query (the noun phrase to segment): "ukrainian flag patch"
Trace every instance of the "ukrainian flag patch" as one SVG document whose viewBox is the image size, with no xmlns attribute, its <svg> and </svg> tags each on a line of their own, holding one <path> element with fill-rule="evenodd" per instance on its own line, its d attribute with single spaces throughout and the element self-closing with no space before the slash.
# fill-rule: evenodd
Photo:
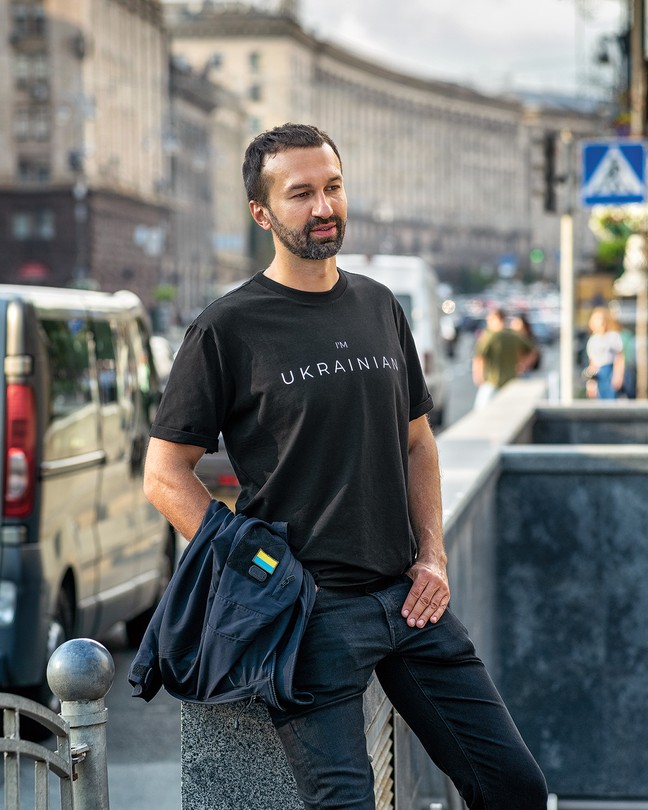
<svg viewBox="0 0 648 810">
<path fill-rule="evenodd" d="M 279 562 L 261 549 L 259 549 L 253 559 L 253 563 L 269 574 L 273 574 Z"/>
</svg>

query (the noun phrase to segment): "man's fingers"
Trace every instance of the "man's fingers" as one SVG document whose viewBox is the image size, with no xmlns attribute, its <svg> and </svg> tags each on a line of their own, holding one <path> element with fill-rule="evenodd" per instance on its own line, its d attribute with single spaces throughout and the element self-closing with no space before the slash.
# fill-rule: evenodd
<svg viewBox="0 0 648 810">
<path fill-rule="evenodd" d="M 402 614 L 407 620 L 408 625 L 422 627 L 429 621 L 435 623 L 440 619 L 448 604 L 448 595 L 440 588 L 427 583 L 422 589 L 413 586 L 403 607 Z"/>
<path fill-rule="evenodd" d="M 433 623 L 436 623 L 441 617 L 445 611 L 447 607 L 448 603 L 446 600 L 442 599 L 440 602 L 433 610 L 429 620 Z"/>
<path fill-rule="evenodd" d="M 408 625 L 413 626 L 424 627 L 427 622 L 436 623 L 441 617 L 448 603 L 443 600 L 438 601 L 434 600 L 429 602 L 416 618 L 413 610 L 408 619 Z"/>
</svg>

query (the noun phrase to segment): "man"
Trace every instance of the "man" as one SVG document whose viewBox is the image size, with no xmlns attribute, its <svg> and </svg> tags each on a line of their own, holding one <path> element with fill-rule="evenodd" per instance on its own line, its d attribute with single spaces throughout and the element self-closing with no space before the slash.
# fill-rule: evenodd
<svg viewBox="0 0 648 810">
<path fill-rule="evenodd" d="M 443 542 L 437 449 L 426 416 L 432 407 L 404 314 L 388 289 L 366 278 L 337 269 L 335 257 L 342 243 L 348 213 L 340 156 L 332 140 L 313 126 L 288 124 L 257 136 L 247 148 L 243 169 L 251 214 L 261 228 L 271 232 L 276 253 L 268 268 L 206 309 L 190 327 L 178 355 L 154 426 L 147 459 L 145 485 L 147 496 L 187 538 L 195 533 L 211 498 L 193 472 L 204 451 L 215 451 L 221 429 L 242 488 L 236 510 L 266 520 L 287 520 L 292 551 L 315 578 L 319 592 L 304 636 L 295 674 L 295 686 L 315 696 L 312 705 L 270 711 L 296 778 L 300 795 L 307 809 L 344 808 L 374 810 L 373 776 L 364 738 L 363 693 L 374 671 L 393 704 L 423 742 L 434 761 L 451 775 L 471 809 L 539 810 L 547 805 L 544 779 L 511 720 L 460 622 L 447 610 L 450 599 Z"/>
<path fill-rule="evenodd" d="M 490 401 L 496 392 L 511 380 L 531 369 L 538 358 L 537 349 L 531 340 L 520 333 L 506 327 L 506 314 L 502 309 L 496 308 L 489 312 L 486 321 L 486 330 L 479 338 L 475 347 L 472 366 L 473 381 L 478 388 L 474 408 L 479 411 Z"/>
</svg>

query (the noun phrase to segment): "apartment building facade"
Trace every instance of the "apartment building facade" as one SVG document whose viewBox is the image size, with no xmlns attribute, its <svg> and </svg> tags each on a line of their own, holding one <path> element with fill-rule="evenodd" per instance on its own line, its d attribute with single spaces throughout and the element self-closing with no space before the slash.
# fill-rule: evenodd
<svg viewBox="0 0 648 810">
<path fill-rule="evenodd" d="M 557 278 L 559 258 L 559 212 L 565 205 L 565 189 L 559 187 L 557 211 L 544 211 L 543 196 L 544 133 L 569 129 L 574 139 L 600 130 L 599 118 L 567 111 L 533 110 L 516 100 L 487 96 L 457 85 L 405 75 L 309 35 L 300 24 L 296 4 L 227 3 L 163 3 L 173 50 L 239 97 L 247 112 L 247 139 L 266 128 L 291 120 L 309 121 L 328 131 L 339 145 L 343 157 L 349 204 L 349 224 L 344 249 L 353 252 L 421 253 L 429 258 L 445 278 L 459 283 L 466 268 L 496 274 L 501 267 L 528 267 L 531 250 L 544 256 L 541 269 L 547 278 Z M 584 255 L 592 241 L 586 227 L 587 213 L 576 211 L 576 232 Z M 567 161 L 560 139 L 555 139 L 558 161 Z"/>
<path fill-rule="evenodd" d="M 0 211 L 8 225 L 0 237 L 0 249 L 5 258 L 0 268 L 0 282 L 39 282 L 55 285 L 95 286 L 103 289 L 132 288 L 151 306 L 159 277 L 163 274 L 169 210 L 166 182 L 169 162 L 161 135 L 168 120 L 168 73 L 167 42 L 159 3 L 152 0 L 1 0 L 0 5 L 0 29 L 10 34 L 0 39 L 0 103 L 6 112 L 0 127 L 5 148 L 0 150 Z"/>
<path fill-rule="evenodd" d="M 259 131 L 287 121 L 310 121 L 330 132 L 342 151 L 350 206 L 345 251 L 419 253 L 431 260 L 447 280 L 460 284 L 466 270 L 496 274 L 503 265 L 524 268 L 532 248 L 541 248 L 545 277 L 556 279 L 559 256 L 558 212 L 565 208 L 565 187 L 557 189 L 557 213 L 543 210 L 542 166 L 547 134 L 567 128 L 575 138 L 600 129 L 600 120 L 564 111 L 532 110 L 515 100 L 488 97 L 461 86 L 406 75 L 312 36 L 300 25 L 296 1 L 182 3 L 153 0 L 0 0 L 0 66 L 0 222 L 0 281 L 134 289 L 152 310 L 161 290 L 177 289 L 176 312 L 182 320 L 217 294 L 221 286 L 250 274 L 268 258 L 271 246 L 249 217 L 240 171 L 245 145 Z M 576 211 L 577 245 L 584 255 L 588 242 L 587 213 Z M 170 73 L 169 51 L 178 65 L 185 64 L 193 76 Z M 566 159 L 558 137 L 558 164 Z"/>
</svg>

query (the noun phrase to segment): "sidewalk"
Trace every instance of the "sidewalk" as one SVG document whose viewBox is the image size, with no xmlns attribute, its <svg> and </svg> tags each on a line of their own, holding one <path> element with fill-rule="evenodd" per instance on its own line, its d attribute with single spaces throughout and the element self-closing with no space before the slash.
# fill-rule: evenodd
<svg viewBox="0 0 648 810">
<path fill-rule="evenodd" d="M 150 703 L 131 697 L 131 688 L 126 676 L 135 651 L 117 643 L 110 643 L 109 648 L 115 662 L 115 680 L 106 698 L 108 713 L 107 738 L 110 810 L 179 810 L 181 803 L 180 731 L 180 702 L 161 690 Z"/>
</svg>

